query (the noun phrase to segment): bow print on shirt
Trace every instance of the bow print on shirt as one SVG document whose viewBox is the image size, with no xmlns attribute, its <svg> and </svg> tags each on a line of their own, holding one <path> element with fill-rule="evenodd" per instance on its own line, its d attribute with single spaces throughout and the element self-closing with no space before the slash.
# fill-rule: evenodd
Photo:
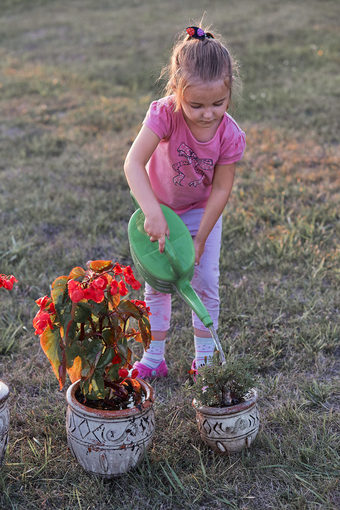
<svg viewBox="0 0 340 510">
<path fill-rule="evenodd" d="M 188 165 L 192 165 L 195 171 L 200 177 L 196 180 L 191 181 L 188 185 L 191 187 L 196 187 L 201 184 L 205 180 L 206 185 L 207 184 L 211 183 L 206 174 L 207 172 L 212 171 L 213 167 L 213 159 L 199 159 L 194 151 L 188 146 L 184 143 L 180 143 L 182 144 L 177 148 L 178 155 L 186 158 L 186 159 L 172 165 L 173 169 L 178 173 L 173 179 L 175 185 L 183 186 L 182 181 L 186 177 L 184 173 L 179 169 L 182 167 Z"/>
</svg>

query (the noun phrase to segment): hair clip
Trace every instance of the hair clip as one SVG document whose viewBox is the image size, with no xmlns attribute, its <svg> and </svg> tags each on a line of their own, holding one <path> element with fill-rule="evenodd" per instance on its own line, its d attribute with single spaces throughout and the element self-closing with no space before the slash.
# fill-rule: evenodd
<svg viewBox="0 0 340 510">
<path fill-rule="evenodd" d="M 195 26 L 191 26 L 186 28 L 186 31 L 189 36 L 196 39 L 203 40 L 206 38 L 214 38 L 214 36 L 210 33 L 209 32 L 205 33 L 203 29 L 200 28 Z"/>
</svg>

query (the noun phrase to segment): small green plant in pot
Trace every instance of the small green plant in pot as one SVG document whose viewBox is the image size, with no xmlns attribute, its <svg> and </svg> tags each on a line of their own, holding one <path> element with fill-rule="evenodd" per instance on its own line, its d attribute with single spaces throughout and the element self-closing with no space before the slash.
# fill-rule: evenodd
<svg viewBox="0 0 340 510">
<path fill-rule="evenodd" d="M 196 412 L 196 418 L 201 438 L 214 450 L 220 453 L 231 453 L 240 451 L 244 448 L 250 446 L 257 434 L 259 426 L 259 415 L 257 407 L 257 393 L 254 387 L 255 379 L 252 374 L 254 369 L 254 362 L 246 358 L 232 359 L 228 358 L 225 364 L 220 363 L 218 353 L 215 354 L 210 363 L 203 366 L 194 371 L 195 382 L 191 387 L 186 386 L 193 396 L 193 406 Z"/>
<path fill-rule="evenodd" d="M 10 415 L 8 406 L 9 388 L 4 382 L 0 380 L 0 466 L 2 464 L 8 442 Z M 12 275 L 0 274 L 0 288 L 7 290 L 12 290 L 14 285 L 18 280 Z"/>
<path fill-rule="evenodd" d="M 137 464 L 151 440 L 154 427 L 153 402 L 154 398 L 151 386 L 137 377 L 139 372 L 131 367 L 132 353 L 128 343 L 132 340 L 142 341 L 145 350 L 149 346 L 151 335 L 148 309 L 143 301 L 126 298 L 129 286 L 138 291 L 141 285 L 135 278 L 130 266 L 123 266 L 107 261 L 98 260 L 88 262 L 86 270 L 81 267 L 74 267 L 69 275 L 56 278 L 52 284 L 50 296 L 45 296 L 35 301 L 40 308 L 33 321 L 36 333 L 40 336 L 41 347 L 49 360 L 59 383 L 60 389 L 64 388 L 67 373 L 72 384 L 67 391 L 67 432 L 69 448 L 85 470 L 108 477 L 120 474 Z"/>
</svg>

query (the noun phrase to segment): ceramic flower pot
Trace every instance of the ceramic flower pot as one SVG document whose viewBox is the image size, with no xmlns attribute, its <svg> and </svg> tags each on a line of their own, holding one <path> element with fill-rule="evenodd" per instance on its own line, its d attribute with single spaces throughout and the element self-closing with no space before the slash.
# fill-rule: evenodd
<svg viewBox="0 0 340 510">
<path fill-rule="evenodd" d="M 79 385 L 79 381 L 75 382 L 68 388 L 66 397 L 68 405 L 66 419 L 66 424 L 68 443 L 70 450 L 81 466 L 87 471 L 108 478 L 123 474 L 138 464 L 151 442 L 154 430 L 154 412 L 153 408 L 154 394 L 152 387 L 145 380 L 138 379 L 145 392 L 145 400 L 141 406 L 128 409 L 115 411 L 94 409 L 80 404 L 76 398 L 75 393 Z"/>
<path fill-rule="evenodd" d="M 217 407 L 199 406 L 195 400 L 192 402 L 196 412 L 196 419 L 200 435 L 203 441 L 207 443 L 214 451 L 225 454 L 238 452 L 251 445 L 257 435 L 259 427 L 259 415 L 257 407 L 257 392 L 253 388 L 247 395 L 247 400 L 237 405 L 221 408 Z"/>
<path fill-rule="evenodd" d="M 9 389 L 7 385 L 0 380 L 0 465 L 2 464 L 6 449 L 8 441 L 9 423 L 10 417 L 9 413 L 8 404 Z"/>
</svg>

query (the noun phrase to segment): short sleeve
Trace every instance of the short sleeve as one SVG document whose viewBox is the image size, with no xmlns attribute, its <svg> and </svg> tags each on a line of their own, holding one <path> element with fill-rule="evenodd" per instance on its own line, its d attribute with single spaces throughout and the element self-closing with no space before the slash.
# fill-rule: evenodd
<svg viewBox="0 0 340 510">
<path fill-rule="evenodd" d="M 145 125 L 153 131 L 161 140 L 167 138 L 171 135 L 173 128 L 173 121 L 172 117 L 171 104 L 165 101 L 166 98 L 160 100 L 152 102 L 143 122 L 144 126 Z"/>
<path fill-rule="evenodd" d="M 243 155 L 245 149 L 246 143 L 246 138 L 245 134 L 242 130 L 232 118 L 227 114 L 225 129 L 222 135 L 220 156 L 216 164 L 222 164 L 222 165 L 235 163 L 241 159 Z"/>
</svg>

